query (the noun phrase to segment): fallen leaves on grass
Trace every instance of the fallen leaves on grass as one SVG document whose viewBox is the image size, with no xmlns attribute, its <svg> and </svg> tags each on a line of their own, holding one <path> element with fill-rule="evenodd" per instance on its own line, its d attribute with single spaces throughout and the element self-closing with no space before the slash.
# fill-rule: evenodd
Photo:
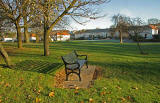
<svg viewBox="0 0 160 103">
<path fill-rule="evenodd" d="M 65 78 L 66 74 L 65 76 L 65 70 L 63 69 L 58 72 L 56 74 L 54 78 L 55 84 L 54 82 L 54 86 L 59 88 L 63 88 L 64 80 L 65 82 Z"/>
<path fill-rule="evenodd" d="M 110 91 L 105 94 L 111 94 L 111 91 Z"/>
<path fill-rule="evenodd" d="M 0 96 L 0 103 L 2 103 L 2 99 L 1 101 L 2 96 Z"/>
<path fill-rule="evenodd" d="M 79 102 L 82 103 L 84 103 L 84 101 Z"/>
<path fill-rule="evenodd" d="M 133 98 L 130 96 L 126 96 L 128 97 L 122 97 L 119 99 L 123 102 L 127 101 L 134 102 Z"/>
<path fill-rule="evenodd" d="M 77 90 L 80 88 L 77 86 L 74 88 Z"/>
<path fill-rule="evenodd" d="M 127 98 L 130 102 L 134 102 L 133 96 L 127 96 Z"/>
<path fill-rule="evenodd" d="M 0 85 L 3 85 L 4 83 L 4 81 L 2 81 L 1 80 Z"/>
<path fill-rule="evenodd" d="M 126 98 L 129 100 L 131 100 L 131 97 L 129 96 Z"/>
<path fill-rule="evenodd" d="M 77 95 L 79 92 L 78 93 L 79 87 L 77 86 L 76 85 L 74 93 Z"/>
<path fill-rule="evenodd" d="M 104 87 L 102 88 L 106 90 L 108 88 Z"/>
<path fill-rule="evenodd" d="M 138 90 L 138 87 L 132 87 L 132 89 Z"/>
<path fill-rule="evenodd" d="M 112 102 L 110 101 L 113 99 L 109 98 L 107 100 L 108 102 Z"/>
<path fill-rule="evenodd" d="M 33 91 L 36 92 L 36 88 L 34 88 Z"/>
<path fill-rule="evenodd" d="M 40 94 L 41 90 L 38 90 L 37 94 Z"/>
<path fill-rule="evenodd" d="M 49 97 L 54 97 L 54 95 L 55 95 L 53 91 L 49 93 Z"/>
<path fill-rule="evenodd" d="M 78 90 L 76 90 L 73 92 L 77 95 L 78 94 Z"/>
<path fill-rule="evenodd" d="M 7 84 L 6 82 L 5 87 L 10 87 L 11 86 L 8 82 Z"/>
<path fill-rule="evenodd" d="M 36 98 L 36 103 L 38 103 L 42 100 L 40 98 Z"/>
<path fill-rule="evenodd" d="M 102 96 L 103 96 L 107 93 L 104 91 L 99 94 Z"/>
<path fill-rule="evenodd" d="M 91 98 L 89 98 L 89 103 L 93 103 L 93 99 Z"/>
<path fill-rule="evenodd" d="M 120 86 L 115 87 L 120 90 L 123 88 L 120 88 Z"/>
<path fill-rule="evenodd" d="M 31 95 L 27 95 L 27 99 L 31 99 L 33 97 Z"/>
<path fill-rule="evenodd" d="M 120 100 L 124 102 L 126 99 L 123 97 L 119 98 L 122 99 Z"/>
</svg>

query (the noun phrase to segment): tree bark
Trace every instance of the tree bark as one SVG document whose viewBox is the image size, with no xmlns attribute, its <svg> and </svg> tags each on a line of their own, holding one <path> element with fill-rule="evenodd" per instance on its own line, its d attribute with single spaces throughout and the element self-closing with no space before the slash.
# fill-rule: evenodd
<svg viewBox="0 0 160 103">
<path fill-rule="evenodd" d="M 1 54 L 4 59 L 7 65 L 7 66 L 11 68 L 12 64 L 10 59 L 7 53 L 3 47 L 1 43 L 0 46 L 0 56 Z"/>
<path fill-rule="evenodd" d="M 48 22 L 48 14 L 47 13 L 45 14 L 46 18 L 44 16 L 44 56 L 49 56 L 49 35 L 51 31 L 54 27 L 62 18 L 62 17 L 66 15 L 66 12 L 67 14 L 69 10 L 75 5 L 78 0 L 73 0 L 69 6 L 68 5 L 68 9 L 67 7 L 64 12 L 59 16 L 58 17 L 49 27 Z"/>
<path fill-rule="evenodd" d="M 39 37 L 36 33 L 36 43 L 39 43 Z"/>
<path fill-rule="evenodd" d="M 139 47 L 140 54 L 145 54 L 142 49 L 140 45 L 138 35 L 136 33 L 136 38 L 138 49 Z"/>
<path fill-rule="evenodd" d="M 48 33 L 45 29 L 44 34 L 44 56 L 49 56 L 49 31 Z"/>
<path fill-rule="evenodd" d="M 21 28 L 18 22 L 16 22 L 15 25 L 16 25 L 17 35 L 18 48 L 22 48 L 22 41 Z"/>
<path fill-rule="evenodd" d="M 120 43 L 123 43 L 123 36 L 121 30 L 119 30 L 120 36 Z"/>
<path fill-rule="evenodd" d="M 24 41 L 25 43 L 29 43 L 29 38 L 28 29 L 27 20 L 27 16 L 22 17 L 24 18 Z"/>
</svg>

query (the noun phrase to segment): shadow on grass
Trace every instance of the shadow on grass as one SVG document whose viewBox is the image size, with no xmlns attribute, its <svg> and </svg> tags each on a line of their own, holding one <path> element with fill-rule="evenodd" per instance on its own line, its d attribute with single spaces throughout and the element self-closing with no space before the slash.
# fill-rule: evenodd
<svg viewBox="0 0 160 103">
<path fill-rule="evenodd" d="M 104 67 L 103 72 L 104 75 L 102 75 L 106 78 L 113 78 L 122 79 L 128 81 L 133 81 L 139 83 L 147 83 L 159 85 L 160 83 L 160 78 L 159 76 L 160 72 L 159 65 L 158 63 L 150 62 L 149 63 L 145 62 L 137 62 L 129 63 L 119 62 L 105 63 L 90 61 L 90 64 L 95 64 L 100 65 Z"/>
<path fill-rule="evenodd" d="M 7 68 L 8 68 L 6 64 L 0 64 L 0 67 Z"/>
<path fill-rule="evenodd" d="M 138 49 L 137 45 L 134 43 L 124 43 L 123 45 L 118 43 L 114 43 L 98 42 L 87 42 L 89 43 L 83 42 L 84 43 L 74 42 L 75 43 L 71 42 L 72 43 L 68 42 L 69 43 L 65 42 L 67 43 L 62 43 L 58 45 L 64 45 L 62 46 L 57 46 L 59 47 L 51 45 L 50 48 L 50 49 L 63 50 L 78 50 L 88 52 L 105 53 L 121 55 L 125 54 L 126 55 L 133 56 L 138 55 L 140 58 L 141 56 Z M 159 54 L 159 52 L 157 52 L 160 46 L 159 44 L 151 44 L 153 45 L 147 44 L 143 44 L 142 47 L 144 50 L 146 52 L 150 54 Z M 152 48 L 153 50 L 150 49 Z"/>
<path fill-rule="evenodd" d="M 38 73 L 51 74 L 52 73 L 61 67 L 63 64 L 59 63 L 54 63 L 46 61 L 42 61 L 32 60 L 26 60 L 21 62 L 20 62 L 16 64 L 15 63 L 14 69 L 27 71 L 38 72 Z"/>
</svg>

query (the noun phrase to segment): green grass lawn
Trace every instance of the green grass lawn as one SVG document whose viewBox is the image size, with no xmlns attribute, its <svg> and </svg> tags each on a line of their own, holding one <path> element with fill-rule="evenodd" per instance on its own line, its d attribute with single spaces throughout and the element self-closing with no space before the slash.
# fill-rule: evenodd
<svg viewBox="0 0 160 103">
<path fill-rule="evenodd" d="M 50 56 L 46 57 L 42 56 L 43 54 L 43 46 L 41 43 L 37 44 L 36 43 L 24 44 L 24 49 L 17 49 L 16 44 L 12 43 L 3 43 L 3 45 L 7 51 L 12 61 L 16 65 L 12 70 L 5 67 L 4 61 L 0 58 L 0 103 L 17 103 L 30 103 L 38 101 L 45 103 L 88 103 L 90 97 L 92 98 L 94 103 L 104 103 L 102 102 L 111 103 L 160 103 L 160 43 L 143 43 L 142 46 L 145 51 L 149 55 L 140 55 L 137 47 L 135 43 L 125 43 L 122 45 L 116 42 L 106 41 L 72 41 L 68 42 L 64 42 L 50 43 Z M 81 54 L 87 54 L 89 58 L 89 64 L 100 66 L 102 67 L 102 77 L 96 80 L 92 88 L 88 89 L 82 89 L 78 90 L 78 94 L 75 94 L 73 89 L 61 89 L 53 87 L 54 83 L 54 76 L 56 71 L 64 67 L 60 56 L 67 54 L 73 50 L 77 50 Z M 49 97 L 49 93 L 53 91 L 55 93 L 53 97 Z"/>
</svg>

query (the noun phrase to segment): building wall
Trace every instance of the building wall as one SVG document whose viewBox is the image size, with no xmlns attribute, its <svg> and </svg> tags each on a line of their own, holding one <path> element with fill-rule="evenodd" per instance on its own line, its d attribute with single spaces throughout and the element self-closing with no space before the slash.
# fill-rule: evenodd
<svg viewBox="0 0 160 103">
<path fill-rule="evenodd" d="M 57 35 L 57 41 L 63 41 L 70 40 L 70 35 Z"/>
<path fill-rule="evenodd" d="M 119 32 L 114 32 L 116 33 L 112 36 L 115 38 L 119 38 L 120 36 Z M 124 33 L 123 31 L 122 36 L 124 38 L 128 38 L 129 37 L 128 33 Z"/>
<path fill-rule="evenodd" d="M 152 29 L 147 29 L 141 33 L 137 34 L 140 36 L 145 38 L 146 33 L 147 34 L 146 39 L 152 39 L 153 38 L 152 35 Z M 135 34 L 132 34 L 133 37 Z"/>
<path fill-rule="evenodd" d="M 13 38 L 3 38 L 3 40 L 4 42 L 13 41 Z"/>
<path fill-rule="evenodd" d="M 36 39 L 36 37 L 30 37 L 30 41 L 35 41 Z"/>
<path fill-rule="evenodd" d="M 106 38 L 106 32 L 99 32 L 97 33 L 85 33 L 75 34 L 75 39 L 82 38 L 82 37 L 86 39 L 92 38 L 92 37 L 96 38 L 101 37 Z"/>
<path fill-rule="evenodd" d="M 158 35 L 158 30 L 154 29 L 152 29 L 152 35 Z"/>
</svg>

